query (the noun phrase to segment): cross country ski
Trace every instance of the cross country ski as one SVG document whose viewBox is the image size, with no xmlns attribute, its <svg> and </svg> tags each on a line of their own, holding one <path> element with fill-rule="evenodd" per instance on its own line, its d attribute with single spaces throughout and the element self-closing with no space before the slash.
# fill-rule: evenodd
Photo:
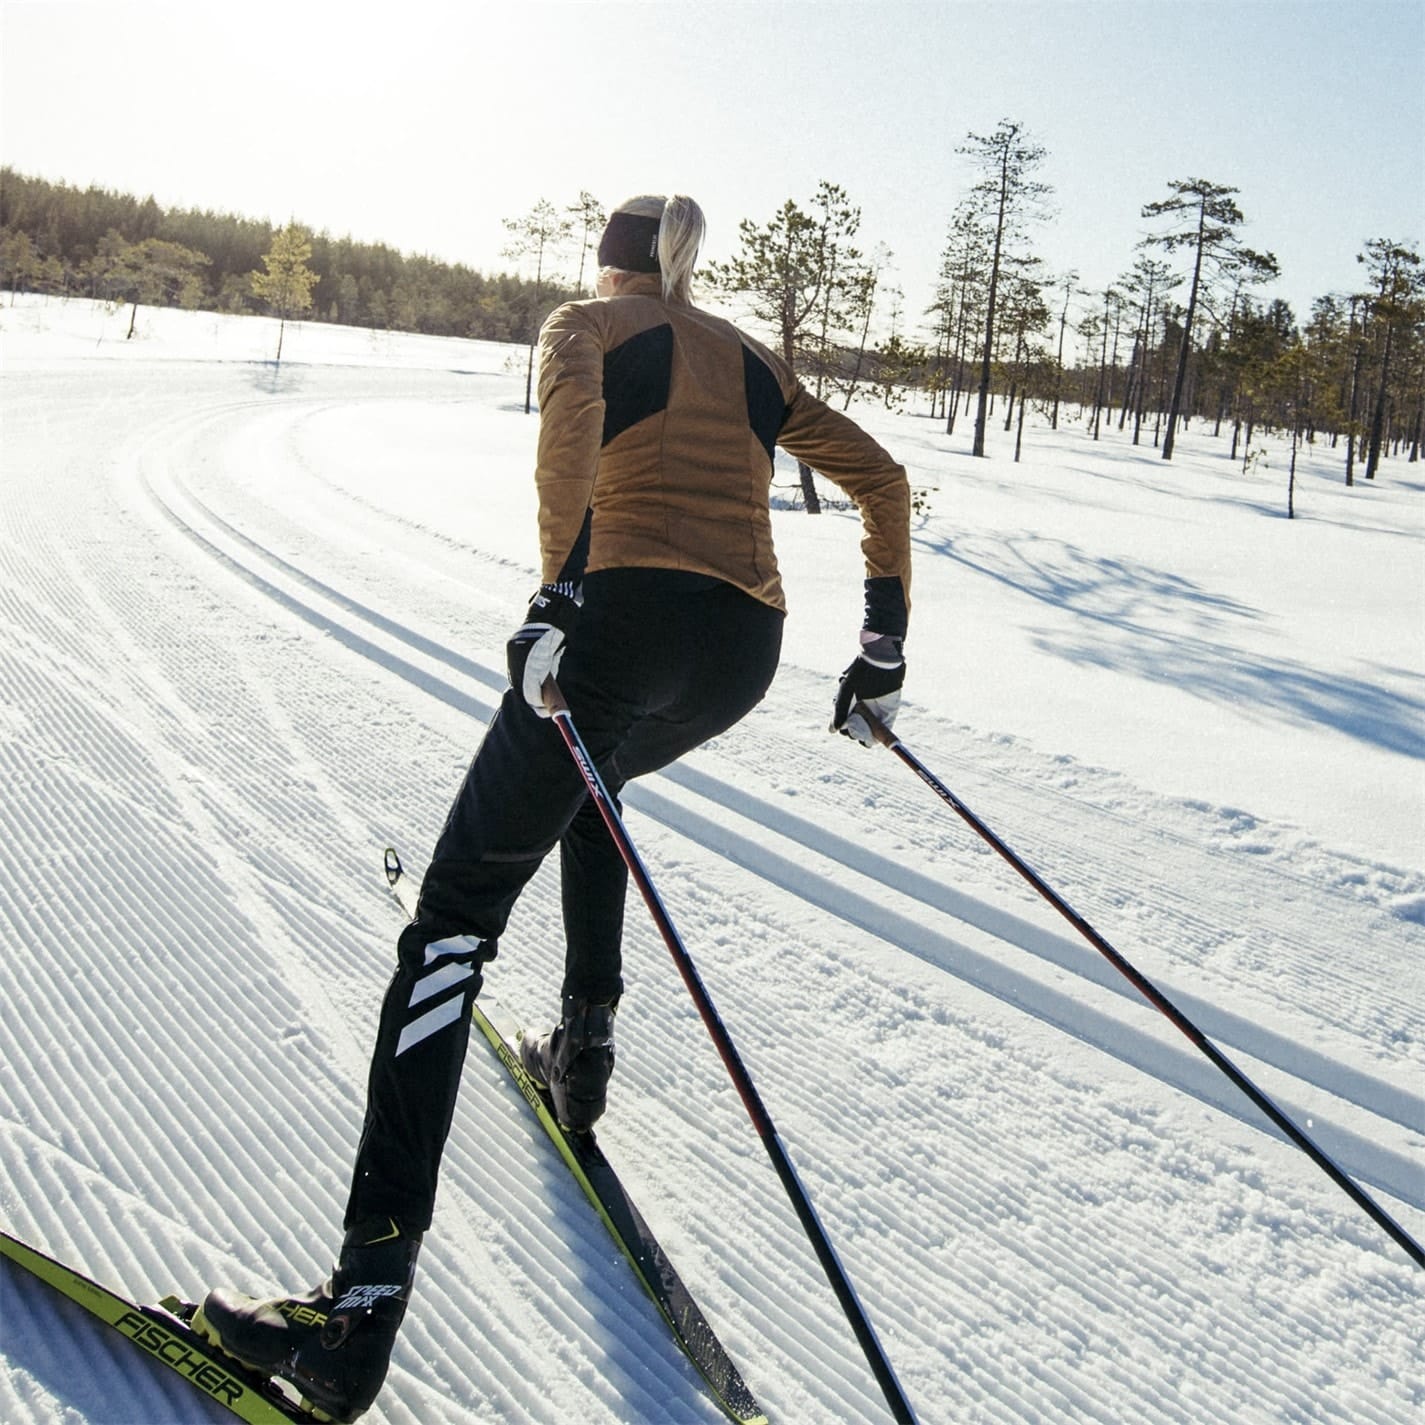
<svg viewBox="0 0 1425 1425">
<path fill-rule="evenodd" d="M 313 1419 L 273 1381 L 246 1369 L 202 1340 L 186 1324 L 194 1308 L 169 1295 L 154 1306 L 133 1301 L 1 1230 L 0 1254 L 58 1292 L 71 1299 L 206 1397 L 250 1425 L 279 1425 L 289 1421 L 309 1422 Z"/>
<path fill-rule="evenodd" d="M 702 1375 L 715 1401 L 730 1419 L 744 1425 L 766 1425 L 766 1418 L 752 1393 L 608 1161 L 592 1131 L 571 1132 L 559 1124 L 547 1093 L 535 1083 L 522 1065 L 519 1046 L 521 1030 L 508 1013 L 487 993 L 471 1005 L 474 1024 L 533 1112 L 668 1325 L 678 1345 Z M 407 915 L 415 915 L 416 892 L 394 848 L 386 848 L 384 873 L 393 894 Z"/>
</svg>

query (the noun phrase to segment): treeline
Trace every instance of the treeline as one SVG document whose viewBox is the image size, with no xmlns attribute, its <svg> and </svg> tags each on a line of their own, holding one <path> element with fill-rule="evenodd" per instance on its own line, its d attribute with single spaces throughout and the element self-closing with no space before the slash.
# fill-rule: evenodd
<svg viewBox="0 0 1425 1425">
<path fill-rule="evenodd" d="M 7 289 L 243 313 L 268 310 L 252 284 L 279 231 L 272 224 L 224 213 L 164 208 L 154 201 L 92 187 L 82 189 L 22 175 L 7 167 L 0 170 L 0 280 Z M 358 326 L 503 341 L 526 340 L 552 301 L 576 295 L 545 280 L 535 283 L 513 273 L 484 274 L 465 266 L 321 233 L 311 235 L 308 265 L 316 275 L 309 314 L 313 319 Z"/>
<path fill-rule="evenodd" d="M 807 204 L 789 200 L 765 223 L 742 222 L 739 252 L 709 273 L 716 287 L 776 334 L 783 352 L 820 394 L 843 398 L 872 385 L 892 405 L 918 389 L 950 433 L 959 421 L 973 422 L 973 454 L 984 455 L 992 419 L 1013 435 L 1016 460 L 1027 409 L 1056 428 L 1072 414 L 1095 440 L 1114 425 L 1171 459 L 1176 434 L 1194 419 L 1231 438 L 1230 454 L 1252 461 L 1254 435 L 1266 428 L 1339 449 L 1348 484 L 1360 465 L 1369 479 L 1391 453 L 1418 460 L 1425 427 L 1425 267 L 1415 246 L 1388 238 L 1364 239 L 1354 283 L 1315 299 L 1305 319 L 1258 290 L 1280 274 L 1275 256 L 1245 246 L 1235 188 L 1198 178 L 1170 181 L 1167 196 L 1143 203 L 1142 215 L 1153 230 L 1106 289 L 1088 290 L 1075 271 L 1052 272 L 1034 250 L 1034 225 L 1044 217 L 1050 189 L 1035 176 L 1046 152 L 1008 119 L 989 135 L 968 135 L 961 149 L 980 173 L 949 222 L 935 291 L 919 322 L 907 323 L 885 249 L 860 247 L 861 212 L 842 187 L 824 181 Z M 814 508 L 815 488 L 803 470 L 807 507 Z"/>
<path fill-rule="evenodd" d="M 1171 459 L 1176 434 L 1194 419 L 1231 438 L 1231 454 L 1250 462 L 1258 430 L 1287 432 L 1340 449 L 1348 483 L 1359 465 L 1368 479 L 1392 453 L 1418 460 L 1425 429 L 1425 267 L 1415 246 L 1387 237 L 1363 239 L 1354 280 L 1317 298 L 1304 318 L 1260 291 L 1280 273 L 1274 255 L 1245 246 L 1236 189 L 1201 178 L 1175 180 L 1141 209 L 1151 235 L 1125 256 L 1121 275 L 1102 290 L 1087 290 L 1074 270 L 1052 272 L 1033 247 L 1050 189 L 1036 177 L 1046 153 L 1017 123 L 1004 119 L 990 135 L 968 134 L 960 149 L 980 175 L 952 213 L 930 302 L 908 319 L 888 248 L 862 246 L 860 209 L 842 187 L 823 181 L 807 203 L 789 199 L 764 223 L 743 219 L 734 256 L 706 267 L 704 282 L 766 332 L 816 394 L 844 405 L 870 390 L 892 405 L 919 398 L 950 433 L 959 421 L 973 422 L 973 453 L 985 455 L 992 420 L 1014 435 L 1015 456 L 1028 411 L 1056 428 L 1072 417 L 1095 439 L 1114 426 Z M 162 209 L 153 200 L 47 182 L 0 169 L 0 281 L 10 288 L 246 312 L 277 309 L 261 296 L 280 233 L 269 224 L 213 212 Z M 348 324 L 529 343 L 554 304 L 583 292 L 604 211 L 587 191 L 570 207 L 541 200 L 526 216 L 506 220 L 510 256 L 535 275 L 493 274 L 303 230 L 302 315 Z M 803 470 L 807 507 L 815 508 L 815 486 Z"/>
</svg>

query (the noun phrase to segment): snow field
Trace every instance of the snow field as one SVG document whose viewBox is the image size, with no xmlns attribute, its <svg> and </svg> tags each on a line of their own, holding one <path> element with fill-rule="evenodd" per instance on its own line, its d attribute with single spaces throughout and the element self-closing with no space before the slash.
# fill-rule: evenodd
<svg viewBox="0 0 1425 1425">
<path fill-rule="evenodd" d="M 443 368 L 390 343 L 386 368 L 151 359 L 57 356 L 40 322 L 23 349 L 6 321 L 0 554 L 0 836 L 25 852 L 1 872 L 0 1215 L 16 1233 L 133 1294 L 307 1285 L 334 1249 L 374 1024 L 399 917 L 379 881 L 380 847 L 393 840 L 417 875 L 502 682 L 502 647 L 533 581 L 531 432 L 503 352 L 463 352 Z M 894 759 L 824 735 L 831 688 L 859 618 L 853 517 L 776 516 L 794 606 L 784 667 L 767 701 L 737 731 L 627 794 L 630 827 L 924 1421 L 1407 1421 L 1425 1401 L 1418 1273 L 1302 1155 L 1274 1138 L 1160 1018 L 1124 995 L 1095 956 Z M 1332 524 L 1330 539 L 1381 548 L 1365 643 L 1345 654 L 1331 620 L 1287 620 L 1271 599 L 1286 560 L 1223 563 L 1219 584 L 1167 557 L 1185 506 L 1237 551 L 1261 543 L 1262 514 L 1186 440 L 1202 493 L 1068 433 L 1027 471 L 951 458 L 913 417 L 876 417 L 884 439 L 948 492 L 922 527 L 904 738 L 1142 969 L 1207 1021 L 1215 1038 L 1419 1235 L 1425 1228 L 1423 878 L 1410 841 L 1414 623 L 1394 549 L 1418 546 L 1418 492 L 1368 491 L 1374 531 Z M 377 1421 L 664 1422 L 720 1419 L 539 1131 L 479 1044 L 473 1045 L 420 1285 Z M 752 1130 L 641 906 L 631 901 L 616 1101 L 600 1140 L 757 1394 L 776 1421 L 876 1421 L 885 1410 Z M 6 1272 L 0 1417 L 41 1421 L 197 1420 L 196 1403 Z M 523 900 L 486 982 L 515 1011 L 540 1021 L 553 1011 L 560 955 L 557 879 L 546 869 Z M 1291 690 L 1237 705 L 1176 684 L 1133 651 L 1140 631 L 1217 678 L 1264 655 L 1319 690 L 1353 667 L 1340 717 Z M 1355 762 L 1392 791 L 1380 813 L 1293 821 L 1218 789 L 1273 741 L 1282 755 L 1238 783 L 1285 807 L 1301 764 L 1342 786 Z M 1219 719 L 1248 749 L 1176 744 L 1156 777 L 1130 728 L 1120 759 L 1097 755 L 1121 714 L 1171 730 Z M 1019 550 L 1072 552 L 1016 584 L 992 528 L 1006 506 L 1039 511 Z M 1133 577 L 1082 587 L 1061 576 L 1118 563 Z M 1387 666 L 1392 625 L 1397 672 L 1370 698 L 1366 664 Z M 1106 668 L 1069 635 L 1093 624 Z M 993 623 L 993 661 L 965 656 Z M 1300 497 L 1334 510 L 1324 476 Z"/>
</svg>

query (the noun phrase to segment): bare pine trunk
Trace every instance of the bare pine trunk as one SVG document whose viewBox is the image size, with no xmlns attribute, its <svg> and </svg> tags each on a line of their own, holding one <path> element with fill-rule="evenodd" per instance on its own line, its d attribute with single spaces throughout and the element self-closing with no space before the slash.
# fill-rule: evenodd
<svg viewBox="0 0 1425 1425">
<path fill-rule="evenodd" d="M 972 453 L 976 457 L 984 457 L 994 335 L 995 308 L 1008 194 L 1008 175 L 1009 153 L 1006 147 L 1002 166 L 999 207 L 987 303 L 985 340 L 982 354 L 976 419 Z"/>
<path fill-rule="evenodd" d="M 821 514 L 821 505 L 814 481 L 814 476 L 811 467 L 800 461 L 798 467 L 800 483 L 803 496 L 805 509 L 808 514 Z"/>
<path fill-rule="evenodd" d="M 1183 333 L 1170 409 L 1161 453 L 1163 460 L 1171 459 L 1174 446 L 1177 420 L 1181 410 L 1190 353 L 1191 333 L 1198 297 L 1203 256 L 1203 237 L 1206 221 L 1206 206 L 1204 202 L 1200 215 L 1198 244 L 1188 304 L 1184 318 Z"/>
<path fill-rule="evenodd" d="M 1059 328 L 1056 371 L 1051 421 L 1051 430 L 1057 431 L 1063 368 L 1063 355 L 1068 305 L 1068 297 L 1066 292 L 1065 304 L 1061 312 Z"/>
<path fill-rule="evenodd" d="M 811 467 L 799 460 L 798 465 L 799 482 L 806 513 L 814 515 L 821 513 L 821 506 Z M 795 365 L 794 327 L 789 309 L 784 302 L 782 322 L 782 338 L 783 356 L 790 367 Z"/>
<path fill-rule="evenodd" d="M 1294 491 L 1298 441 L 1298 432 L 1297 423 L 1294 422 L 1289 470 L 1288 497 L 1288 519 L 1294 518 Z"/>
<path fill-rule="evenodd" d="M 1365 478 L 1372 481 L 1375 477 L 1381 458 L 1392 348 L 1393 326 L 1387 321 L 1379 388 L 1371 425 Z"/>
</svg>

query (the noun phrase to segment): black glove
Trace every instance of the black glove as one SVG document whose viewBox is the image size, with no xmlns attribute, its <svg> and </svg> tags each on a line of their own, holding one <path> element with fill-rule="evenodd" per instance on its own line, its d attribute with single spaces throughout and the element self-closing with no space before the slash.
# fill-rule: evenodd
<svg viewBox="0 0 1425 1425">
<path fill-rule="evenodd" d="M 544 704 L 542 689 L 546 679 L 557 675 L 567 636 L 577 620 L 579 605 L 576 599 L 553 585 L 543 585 L 530 603 L 525 622 L 507 642 L 507 667 L 511 685 L 538 716 L 546 717 L 550 715 Z"/>
<path fill-rule="evenodd" d="M 893 724 L 904 679 L 905 668 L 901 638 L 862 632 L 862 652 L 841 676 L 830 728 L 869 746 L 875 743 L 868 722 L 853 710 L 862 703 L 888 730 Z"/>
</svg>

